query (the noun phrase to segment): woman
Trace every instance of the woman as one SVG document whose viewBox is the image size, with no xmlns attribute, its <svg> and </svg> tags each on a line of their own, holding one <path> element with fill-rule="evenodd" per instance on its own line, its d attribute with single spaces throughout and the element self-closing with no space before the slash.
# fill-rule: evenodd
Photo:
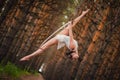
<svg viewBox="0 0 120 80">
<path fill-rule="evenodd" d="M 69 52 L 65 54 L 72 59 L 76 59 L 79 58 L 78 53 L 78 48 L 77 50 L 78 46 L 76 39 L 75 41 L 73 37 L 72 29 L 79 21 L 89 10 L 90 9 L 87 10 L 82 12 L 82 14 L 72 21 L 69 21 L 69 23 L 66 28 L 65 28 L 57 35 L 53 38 L 48 41 L 37 50 L 31 54 L 24 57 L 19 60 L 22 61 L 29 60 L 31 58 L 40 54 L 45 50 L 51 46 L 57 44 L 58 44 L 57 50 L 58 49 L 59 49 L 64 46 L 66 45 L 67 49 L 68 47 Z"/>
</svg>

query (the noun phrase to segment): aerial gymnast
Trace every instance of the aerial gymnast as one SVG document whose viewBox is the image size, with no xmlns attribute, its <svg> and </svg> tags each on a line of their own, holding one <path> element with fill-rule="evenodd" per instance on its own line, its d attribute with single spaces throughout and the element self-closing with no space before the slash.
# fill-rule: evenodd
<svg viewBox="0 0 120 80">
<path fill-rule="evenodd" d="M 79 58 L 78 51 L 78 43 L 77 42 L 73 37 L 72 29 L 79 21 L 87 12 L 88 14 L 89 9 L 87 9 L 87 10 L 82 12 L 82 14 L 73 20 L 69 21 L 67 26 L 60 32 L 54 37 L 49 40 L 44 44 L 41 46 L 40 47 L 40 48 L 31 54 L 28 55 L 20 59 L 20 61 L 24 61 L 29 60 L 33 57 L 38 55 L 42 53 L 48 48 L 53 45 L 57 44 L 57 49 L 59 49 L 65 46 L 68 48 L 68 52 L 67 50 L 66 55 L 71 59 L 78 59 Z"/>
</svg>

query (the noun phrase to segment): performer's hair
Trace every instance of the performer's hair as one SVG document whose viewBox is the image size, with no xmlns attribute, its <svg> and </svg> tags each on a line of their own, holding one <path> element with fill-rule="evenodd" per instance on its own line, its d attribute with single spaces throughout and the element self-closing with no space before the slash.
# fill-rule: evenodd
<svg viewBox="0 0 120 80">
<path fill-rule="evenodd" d="M 68 58 L 72 59 L 72 55 L 71 55 L 74 51 L 75 53 L 75 51 L 68 49 L 67 49 L 66 53 L 65 53 Z"/>
</svg>

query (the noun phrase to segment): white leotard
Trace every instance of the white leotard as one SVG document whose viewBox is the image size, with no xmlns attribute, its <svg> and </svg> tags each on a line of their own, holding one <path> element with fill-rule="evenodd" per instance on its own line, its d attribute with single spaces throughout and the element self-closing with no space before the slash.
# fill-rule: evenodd
<svg viewBox="0 0 120 80">
<path fill-rule="evenodd" d="M 70 49 L 69 45 L 70 47 L 70 37 L 65 35 L 58 34 L 58 36 L 57 34 L 55 38 L 58 40 L 58 44 L 57 49 L 59 49 L 65 46 L 66 45 L 68 49 Z M 78 46 L 78 44 L 76 40 L 73 41 L 75 45 L 75 49 L 77 50 Z"/>
</svg>

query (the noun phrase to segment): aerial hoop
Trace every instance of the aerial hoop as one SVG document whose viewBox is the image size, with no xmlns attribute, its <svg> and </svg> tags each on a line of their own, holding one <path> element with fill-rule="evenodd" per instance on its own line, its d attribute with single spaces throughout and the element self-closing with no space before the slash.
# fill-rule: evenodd
<svg viewBox="0 0 120 80">
<path fill-rule="evenodd" d="M 70 23 L 70 21 L 68 22 L 59 28 L 54 32 L 47 38 L 41 43 L 40 47 L 44 44 L 50 39 L 57 33 L 64 28 Z M 73 17 L 77 16 L 79 13 L 78 9 L 79 9 L 79 6 L 78 8 L 77 10 L 76 8 L 76 12 L 74 16 Z M 73 18 L 72 17 L 72 19 L 73 19 Z"/>
<path fill-rule="evenodd" d="M 40 46 L 40 47 L 44 44 L 50 39 L 57 33 L 68 25 L 70 22 L 68 22 L 62 26 L 52 33 L 49 37 L 44 40 Z"/>
</svg>

